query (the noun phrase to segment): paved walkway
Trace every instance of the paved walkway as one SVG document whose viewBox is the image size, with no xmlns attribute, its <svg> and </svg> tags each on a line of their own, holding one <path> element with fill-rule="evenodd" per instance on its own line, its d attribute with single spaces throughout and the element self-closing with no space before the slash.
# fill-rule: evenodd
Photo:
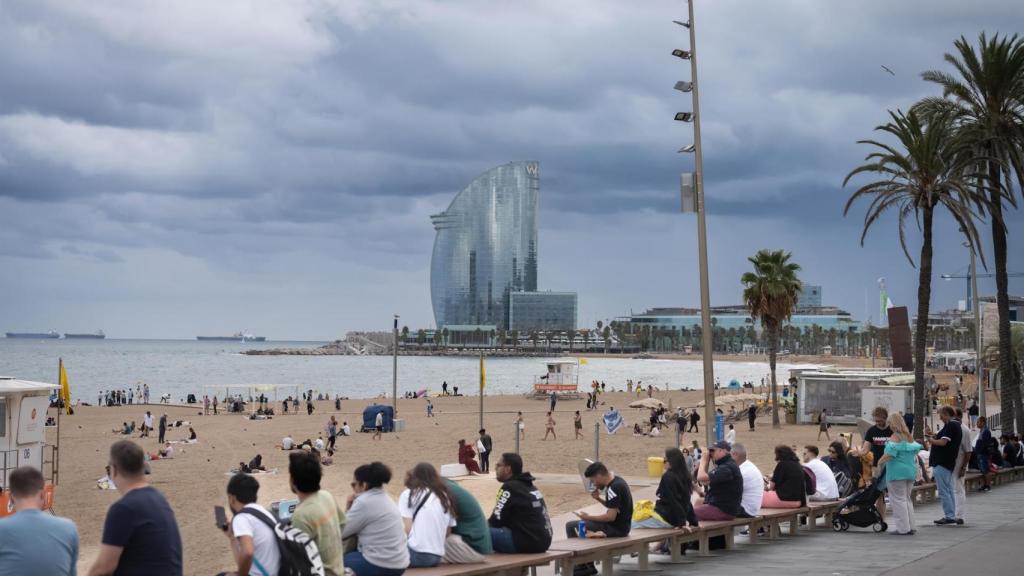
<svg viewBox="0 0 1024 576">
<path fill-rule="evenodd" d="M 652 567 L 660 568 L 666 576 L 705 574 L 725 575 L 788 576 L 808 575 L 841 576 L 885 575 L 890 576 L 926 576 L 977 574 L 1020 574 L 1020 562 L 1016 553 L 1024 539 L 1024 481 L 995 486 L 990 493 L 969 493 L 965 526 L 936 526 L 931 522 L 942 515 L 938 502 L 916 506 L 917 534 L 913 536 L 900 536 L 851 527 L 848 533 L 835 533 L 829 528 L 808 533 L 803 528 L 797 537 L 784 537 L 779 541 L 750 545 L 744 536 L 738 536 L 736 549 L 718 551 L 714 557 L 700 558 L 692 551 L 685 557 L 694 563 L 675 566 L 653 564 L 663 556 L 652 556 Z M 624 559 L 614 569 L 618 575 L 636 568 L 635 560 Z"/>
</svg>

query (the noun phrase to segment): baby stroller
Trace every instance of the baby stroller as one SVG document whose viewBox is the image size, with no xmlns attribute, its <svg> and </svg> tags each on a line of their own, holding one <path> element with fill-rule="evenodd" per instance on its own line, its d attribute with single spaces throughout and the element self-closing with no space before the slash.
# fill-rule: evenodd
<svg viewBox="0 0 1024 576">
<path fill-rule="evenodd" d="M 864 488 L 854 493 L 845 500 L 839 512 L 833 517 L 832 526 L 834 531 L 847 531 L 851 525 L 864 528 L 871 526 L 875 532 L 883 532 L 887 530 L 887 526 L 875 504 L 881 493 L 876 487 L 876 483 L 872 482 Z"/>
</svg>

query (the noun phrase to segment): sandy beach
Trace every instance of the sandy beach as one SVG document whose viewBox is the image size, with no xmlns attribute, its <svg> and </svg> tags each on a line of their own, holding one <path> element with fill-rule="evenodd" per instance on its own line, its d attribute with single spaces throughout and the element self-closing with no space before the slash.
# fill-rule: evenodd
<svg viewBox="0 0 1024 576">
<path fill-rule="evenodd" d="M 393 495 L 400 493 L 403 473 L 417 462 L 426 461 L 438 465 L 457 462 L 457 440 L 475 440 L 478 427 L 478 396 L 433 397 L 435 418 L 427 418 L 424 399 L 398 399 L 398 416 L 406 420 L 406 430 L 373 442 L 371 435 L 358 433 L 363 408 L 375 402 L 367 399 L 343 401 L 341 413 L 335 412 L 333 402 L 317 402 L 313 416 L 293 413 L 258 422 L 234 414 L 202 415 L 202 408 L 162 405 L 111 407 L 81 407 L 74 416 L 62 418 L 60 481 L 56 493 L 56 513 L 76 521 L 81 537 L 80 571 L 88 569 L 98 549 L 106 510 L 119 493 L 97 489 L 96 480 L 103 476 L 109 445 L 123 436 L 111 432 L 126 420 L 140 422 L 147 408 L 157 417 L 166 411 L 169 421 L 189 420 L 198 434 L 198 444 L 178 446 L 174 459 L 153 461 L 150 482 L 167 496 L 176 514 L 184 543 L 185 574 L 212 574 L 233 567 L 227 540 L 214 526 L 212 507 L 224 503 L 228 469 L 261 453 L 268 469 L 278 469 L 277 474 L 259 476 L 261 504 L 290 497 L 287 474 L 287 453 L 275 447 L 287 433 L 299 441 L 318 438 L 331 414 L 353 426 L 353 437 L 339 437 L 334 465 L 325 468 L 323 486 L 341 500 L 348 495 L 352 470 L 360 464 L 380 459 L 394 469 L 395 477 L 389 488 Z M 516 396 L 485 396 L 485 426 L 493 436 L 495 454 L 514 450 L 514 420 L 516 411 L 524 411 L 527 435 L 519 447 L 527 468 L 539 477 L 552 517 L 592 502 L 579 484 L 565 479 L 575 473 L 578 459 L 594 457 L 594 425 L 610 405 L 620 409 L 629 427 L 612 436 L 600 434 L 600 458 L 623 477 L 646 478 L 646 457 L 659 455 L 674 442 L 674 432 L 658 438 L 632 436 L 632 423 L 647 419 L 647 411 L 625 408 L 637 396 L 613 391 L 601 396 L 604 405 L 597 411 L 585 411 L 585 400 L 559 400 L 555 415 L 558 440 L 542 441 L 548 402 Z M 778 443 L 801 445 L 815 442 L 817 426 L 786 426 L 773 431 L 770 416 L 759 418 L 756 432 L 748 432 L 745 421 L 737 426 L 737 440 L 747 444 L 752 460 L 765 472 L 772 470 L 771 448 Z M 477 478 L 464 483 L 489 514 L 497 484 L 494 480 Z M 657 398 L 674 406 L 693 407 L 703 396 L 701 391 L 657 393 Z M 573 440 L 572 416 L 575 409 L 583 413 L 585 439 Z M 150 438 L 135 439 L 150 453 L 158 449 L 155 432 Z M 173 440 L 185 438 L 185 427 L 168 429 L 167 438 Z M 696 438 L 703 445 L 703 419 L 700 435 L 685 434 L 685 444 Z M 50 429 L 48 442 L 56 442 L 55 432 Z M 824 449 L 824 439 L 816 444 Z"/>
</svg>

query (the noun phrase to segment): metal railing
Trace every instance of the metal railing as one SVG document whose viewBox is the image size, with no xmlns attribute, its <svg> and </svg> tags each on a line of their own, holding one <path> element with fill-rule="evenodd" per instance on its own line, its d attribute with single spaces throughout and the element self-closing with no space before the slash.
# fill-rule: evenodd
<svg viewBox="0 0 1024 576">
<path fill-rule="evenodd" d="M 59 471 L 59 452 L 55 445 L 43 444 L 40 450 L 34 454 L 32 449 L 28 448 L 0 451 L 0 486 L 6 486 L 7 479 L 10 473 L 19 467 L 29 465 L 33 466 L 40 470 L 47 481 L 53 484 L 57 483 Z"/>
</svg>

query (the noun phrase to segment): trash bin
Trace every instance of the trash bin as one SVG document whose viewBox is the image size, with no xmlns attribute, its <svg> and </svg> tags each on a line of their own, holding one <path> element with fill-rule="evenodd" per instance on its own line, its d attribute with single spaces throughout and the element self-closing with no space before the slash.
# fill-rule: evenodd
<svg viewBox="0 0 1024 576">
<path fill-rule="evenodd" d="M 660 478 L 664 471 L 664 457 L 648 457 L 647 461 L 648 473 L 649 477 L 656 478 Z"/>
</svg>

